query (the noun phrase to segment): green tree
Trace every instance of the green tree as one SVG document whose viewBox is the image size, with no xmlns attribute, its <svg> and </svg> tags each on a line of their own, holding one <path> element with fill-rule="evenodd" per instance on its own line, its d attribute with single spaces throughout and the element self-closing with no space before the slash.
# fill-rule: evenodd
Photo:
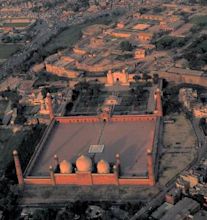
<svg viewBox="0 0 207 220">
<path fill-rule="evenodd" d="M 132 51 L 133 47 L 129 41 L 123 41 L 120 43 L 120 47 L 122 51 Z"/>
<path fill-rule="evenodd" d="M 45 98 L 46 98 L 48 91 L 48 89 L 46 88 L 42 88 L 41 92 L 44 99 Z"/>
<path fill-rule="evenodd" d="M 153 83 L 156 84 L 157 84 L 159 79 L 159 75 L 157 74 L 153 74 Z"/>
</svg>

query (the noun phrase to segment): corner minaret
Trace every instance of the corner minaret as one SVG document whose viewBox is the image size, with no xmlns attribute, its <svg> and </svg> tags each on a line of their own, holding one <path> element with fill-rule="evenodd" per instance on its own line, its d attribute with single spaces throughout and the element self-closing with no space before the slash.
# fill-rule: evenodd
<svg viewBox="0 0 207 220">
<path fill-rule="evenodd" d="M 13 156 L 15 165 L 16 173 L 18 181 L 18 183 L 21 187 L 22 186 L 24 185 L 24 181 L 22 171 L 20 162 L 19 158 L 18 153 L 15 149 L 13 152 Z"/>
<path fill-rule="evenodd" d="M 52 104 L 52 99 L 50 93 L 47 93 L 47 95 L 46 99 L 48 107 L 50 119 L 52 120 L 54 118 L 54 114 Z"/>
<path fill-rule="evenodd" d="M 157 88 L 157 90 L 155 92 L 154 97 L 155 103 L 155 107 L 154 114 L 159 117 L 162 117 L 163 116 L 163 112 L 161 100 L 161 92 L 159 88 Z"/>
<path fill-rule="evenodd" d="M 154 173 L 153 168 L 153 158 L 152 153 L 150 149 L 148 149 L 147 152 L 147 165 L 148 173 L 148 177 L 150 181 L 150 185 L 154 185 L 155 183 Z"/>
</svg>

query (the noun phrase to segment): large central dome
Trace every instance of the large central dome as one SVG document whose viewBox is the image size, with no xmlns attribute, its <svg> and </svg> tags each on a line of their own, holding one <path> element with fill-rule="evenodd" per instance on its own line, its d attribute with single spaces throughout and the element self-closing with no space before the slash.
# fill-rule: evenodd
<svg viewBox="0 0 207 220">
<path fill-rule="evenodd" d="M 76 160 L 76 165 L 77 171 L 82 172 L 91 172 L 92 170 L 92 162 L 90 158 L 86 156 L 82 155 Z"/>
</svg>

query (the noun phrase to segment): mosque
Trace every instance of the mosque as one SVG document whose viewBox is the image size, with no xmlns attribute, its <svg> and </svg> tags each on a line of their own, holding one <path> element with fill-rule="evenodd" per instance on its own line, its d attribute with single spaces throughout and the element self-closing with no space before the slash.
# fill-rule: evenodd
<svg viewBox="0 0 207 220">
<path fill-rule="evenodd" d="M 52 106 L 52 102 L 50 94 L 47 95 L 47 103 L 49 111 L 50 123 L 39 143 L 24 173 L 22 171 L 20 162 L 18 152 L 14 150 L 13 154 L 19 185 L 136 185 L 153 186 L 156 181 L 157 175 L 159 143 L 158 139 L 159 133 L 160 119 L 162 115 L 161 91 L 158 87 L 154 92 L 154 112 L 140 115 L 130 114 L 124 115 L 113 115 L 109 109 L 104 109 L 98 114 L 94 116 L 55 116 Z M 119 101 L 113 97 L 113 102 Z"/>
</svg>

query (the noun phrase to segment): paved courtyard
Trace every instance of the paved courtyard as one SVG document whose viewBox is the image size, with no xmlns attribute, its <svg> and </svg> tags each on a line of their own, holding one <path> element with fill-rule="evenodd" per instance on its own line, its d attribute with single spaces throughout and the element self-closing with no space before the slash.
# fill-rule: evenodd
<svg viewBox="0 0 207 220">
<path fill-rule="evenodd" d="M 143 176 L 147 175 L 147 163 L 146 152 L 151 143 L 151 139 L 154 135 L 155 121 L 138 121 L 136 122 L 112 122 L 106 123 L 102 122 L 92 123 L 78 123 L 58 124 L 53 128 L 45 145 L 42 151 L 35 162 L 31 170 L 30 175 L 48 175 L 49 173 L 48 169 L 51 164 L 54 165 L 53 155 L 57 154 L 60 160 L 66 159 L 74 163 L 79 155 L 84 154 L 92 158 L 96 164 L 101 158 L 111 163 L 115 163 L 115 155 L 119 152 L 121 160 L 121 175 L 126 176 Z M 100 144 L 104 145 L 104 150 L 100 153 L 89 153 L 89 149 L 90 145 L 95 145 Z"/>
</svg>

